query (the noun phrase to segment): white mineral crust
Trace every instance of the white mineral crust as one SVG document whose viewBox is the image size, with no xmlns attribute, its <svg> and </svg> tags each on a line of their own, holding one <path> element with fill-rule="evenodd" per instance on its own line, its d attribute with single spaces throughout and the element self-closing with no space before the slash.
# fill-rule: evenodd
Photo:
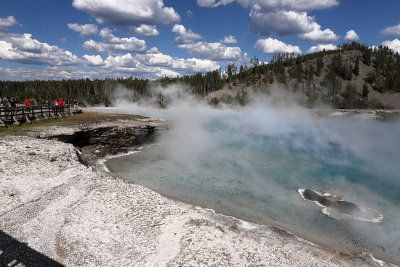
<svg viewBox="0 0 400 267">
<path fill-rule="evenodd" d="M 66 266 L 360 266 L 377 264 L 377 262 L 338 253 L 315 245 L 289 234 L 283 234 L 271 227 L 253 224 L 230 217 L 219 215 L 198 207 L 168 199 L 149 189 L 91 169 L 79 163 L 75 149 L 72 145 L 53 140 L 47 140 L 24 136 L 19 137 L 0 137 L 0 230 L 25 243 L 31 248 Z"/>
</svg>

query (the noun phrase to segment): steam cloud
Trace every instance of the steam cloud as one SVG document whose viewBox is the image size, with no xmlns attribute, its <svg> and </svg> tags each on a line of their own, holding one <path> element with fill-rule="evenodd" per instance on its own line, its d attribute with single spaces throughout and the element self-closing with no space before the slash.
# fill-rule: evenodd
<svg viewBox="0 0 400 267">
<path fill-rule="evenodd" d="M 230 188 L 230 194 L 240 194 L 247 195 L 248 199 L 263 198 L 268 202 L 267 196 L 272 196 L 279 202 L 302 209 L 307 205 L 300 201 L 297 192 L 288 190 L 294 186 L 298 188 L 311 188 L 319 191 L 340 189 L 349 198 L 356 198 L 356 203 L 362 207 L 373 207 L 385 214 L 384 228 L 349 221 L 344 228 L 350 236 L 357 237 L 364 235 L 377 243 L 366 241 L 364 245 L 392 247 L 393 250 L 400 249 L 400 236 L 394 233 L 399 225 L 400 218 L 398 210 L 400 186 L 400 178 L 398 171 L 400 123 L 387 123 L 370 120 L 360 117 L 339 120 L 327 117 L 317 117 L 313 111 L 307 110 L 298 105 L 294 99 L 279 92 L 285 91 L 277 88 L 268 95 L 249 91 L 250 104 L 243 107 L 221 106 L 217 108 L 212 107 L 200 98 L 186 93 L 186 88 L 182 85 L 173 85 L 165 88 L 157 87 L 151 89 L 152 97 L 132 103 L 133 94 L 121 86 L 115 97 L 116 112 L 144 115 L 173 121 L 174 128 L 163 135 L 160 140 L 163 145 L 162 152 L 171 164 L 189 169 L 192 173 L 205 172 L 209 177 L 197 184 L 215 183 L 219 185 L 218 179 L 225 179 Z M 304 184 L 305 178 L 299 176 L 306 168 L 315 168 L 318 162 L 310 161 L 296 162 L 296 156 L 291 155 L 291 151 L 301 151 L 300 156 L 319 159 L 335 166 L 351 169 L 356 160 L 364 174 L 373 174 L 375 180 L 367 180 L 363 186 L 356 182 L 364 177 L 333 177 L 326 185 L 315 182 Z M 258 158 L 259 149 L 273 149 L 279 157 L 286 156 L 291 160 L 281 165 L 279 159 Z M 293 209 L 289 209 L 279 216 L 284 223 L 296 218 L 307 220 L 306 216 Z M 263 168 L 270 168 L 274 172 L 261 174 L 254 168 L 257 164 Z M 284 179 L 275 177 L 277 172 L 292 169 Z M 376 191 L 375 187 L 383 183 L 388 191 Z M 230 145 L 235 145 L 237 154 L 225 148 Z M 163 109 L 159 106 L 160 97 L 167 103 Z M 271 140 L 271 147 L 264 147 L 266 138 Z M 242 175 L 242 182 L 228 179 Z"/>
</svg>

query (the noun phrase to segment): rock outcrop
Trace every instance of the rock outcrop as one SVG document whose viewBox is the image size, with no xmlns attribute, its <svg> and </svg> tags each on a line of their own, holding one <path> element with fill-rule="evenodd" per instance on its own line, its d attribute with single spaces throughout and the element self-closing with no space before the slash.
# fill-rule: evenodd
<svg viewBox="0 0 400 267">
<path fill-rule="evenodd" d="M 41 133 L 39 138 L 54 139 L 67 143 L 73 144 L 80 152 L 80 157 L 84 164 L 92 165 L 99 159 L 112 155 L 126 153 L 133 150 L 138 146 L 155 141 L 160 131 L 165 131 L 168 127 L 168 123 L 164 121 L 154 120 L 140 120 L 136 121 L 126 120 L 116 120 L 118 121 L 78 125 L 72 126 L 60 131 L 53 128 Z"/>
</svg>

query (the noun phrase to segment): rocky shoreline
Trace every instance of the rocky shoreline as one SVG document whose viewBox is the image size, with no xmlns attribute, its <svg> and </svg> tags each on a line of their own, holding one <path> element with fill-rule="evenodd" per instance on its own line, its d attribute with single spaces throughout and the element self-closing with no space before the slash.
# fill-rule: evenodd
<svg viewBox="0 0 400 267">
<path fill-rule="evenodd" d="M 172 200 L 146 188 L 92 168 L 103 157 L 132 151 L 136 145 L 153 141 L 158 132 L 168 128 L 168 123 L 156 120 L 118 120 L 114 121 L 65 127 L 52 127 L 37 129 L 24 136 L 12 136 L 0 137 L 0 151 L 3 156 L 0 162 L 0 233 L 13 238 L 13 242 L 30 253 L 19 253 L 3 239 L 0 240 L 0 263 L 10 263 L 20 266 L 42 266 L 45 258 L 56 266 L 273 266 L 381 266 L 389 264 L 376 260 L 368 254 L 354 256 L 340 253 L 320 247 L 278 228 L 253 224 L 227 216 L 216 214 L 206 209 Z"/>
<path fill-rule="evenodd" d="M 30 135 L 38 138 L 53 139 L 66 143 L 70 143 L 79 150 L 80 159 L 86 164 L 93 166 L 98 160 L 108 156 L 126 153 L 143 144 L 150 143 L 154 141 L 158 133 L 167 130 L 170 124 L 165 121 L 153 119 L 137 119 L 135 120 L 116 120 L 112 122 L 90 123 L 65 127 L 52 127 L 44 128 L 40 130 L 31 132 Z"/>
<path fill-rule="evenodd" d="M 312 114 L 317 117 L 322 117 L 339 118 L 337 119 L 346 118 L 360 118 L 372 120 L 389 122 L 396 121 L 400 121 L 400 110 L 380 110 L 372 109 L 374 110 L 362 109 L 310 109 Z"/>
</svg>

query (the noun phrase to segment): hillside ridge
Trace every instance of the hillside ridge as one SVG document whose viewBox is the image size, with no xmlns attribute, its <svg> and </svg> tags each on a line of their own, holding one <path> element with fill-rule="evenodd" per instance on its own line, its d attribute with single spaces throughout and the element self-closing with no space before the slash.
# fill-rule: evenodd
<svg viewBox="0 0 400 267">
<path fill-rule="evenodd" d="M 233 65 L 228 66 L 227 83 L 220 89 L 209 93 L 205 99 L 216 105 L 219 101 L 226 102 L 243 102 L 243 92 L 251 90 L 268 93 L 272 90 L 278 89 L 297 97 L 300 102 L 308 107 L 313 107 L 318 104 L 323 103 L 330 104 L 337 108 L 400 108 L 400 56 L 386 47 L 369 47 L 354 42 L 344 45 L 337 50 L 323 51 L 296 57 L 292 54 L 279 54 L 274 56 L 270 63 L 259 63 L 256 58 L 252 62 L 252 67 L 240 66 L 239 72 L 236 72 L 237 66 Z M 234 70 L 229 74 L 229 69 Z"/>
</svg>

